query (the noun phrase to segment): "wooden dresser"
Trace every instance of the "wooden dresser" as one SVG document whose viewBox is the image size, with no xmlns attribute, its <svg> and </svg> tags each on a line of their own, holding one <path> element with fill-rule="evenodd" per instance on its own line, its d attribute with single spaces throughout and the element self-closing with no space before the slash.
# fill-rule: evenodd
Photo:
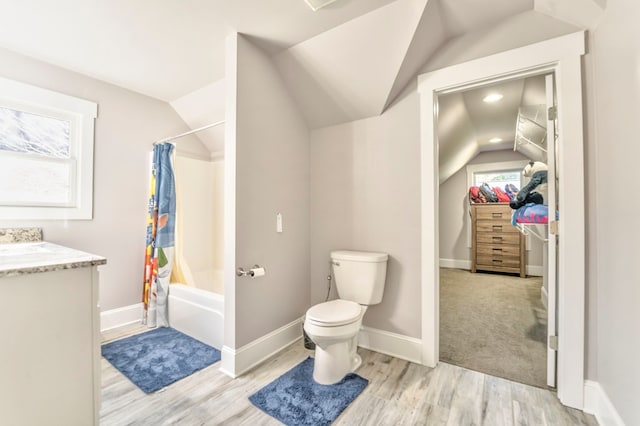
<svg viewBox="0 0 640 426">
<path fill-rule="evenodd" d="M 512 210 L 507 203 L 489 203 L 485 204 L 471 204 L 472 237 L 472 272 L 479 270 L 510 273 L 517 273 L 522 277 L 526 277 L 525 244 L 525 237 L 511 223 Z"/>
</svg>

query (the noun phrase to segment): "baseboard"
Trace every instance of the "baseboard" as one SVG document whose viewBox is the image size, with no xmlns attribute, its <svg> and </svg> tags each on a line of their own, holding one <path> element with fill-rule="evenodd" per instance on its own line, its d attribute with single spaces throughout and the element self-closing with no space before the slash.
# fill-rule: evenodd
<svg viewBox="0 0 640 426">
<path fill-rule="evenodd" d="M 377 352 L 383 353 L 394 357 L 421 364 L 422 341 L 419 339 L 395 333 L 363 326 L 360 331 L 358 338 L 358 346 Z"/>
<path fill-rule="evenodd" d="M 527 265 L 526 268 L 526 274 L 529 276 L 543 276 L 543 267 L 538 265 Z"/>
<path fill-rule="evenodd" d="M 471 270 L 471 260 L 450 259 L 440 258 L 440 264 L 439 262 L 440 267 L 445 268 L 453 268 L 460 269 Z"/>
<path fill-rule="evenodd" d="M 302 337 L 302 327 L 303 319 L 299 318 L 288 324 L 266 335 L 261 337 L 238 349 L 235 349 L 223 346 L 221 353 L 222 359 L 220 370 L 225 374 L 233 378 L 235 378 L 245 373 L 268 358 L 294 343 Z"/>
<path fill-rule="evenodd" d="M 584 386 L 584 412 L 594 415 L 600 425 L 607 426 L 625 426 L 624 422 L 611 402 L 606 393 L 599 383 L 591 380 L 586 380 Z"/>
<path fill-rule="evenodd" d="M 541 286 L 541 301 L 545 309 L 548 309 L 548 294 L 547 289 L 543 286 Z"/>
<path fill-rule="evenodd" d="M 456 259 L 451 259 L 441 258 L 439 264 L 440 267 L 445 268 L 453 268 L 467 270 L 471 270 L 471 266 L 472 262 L 470 260 Z M 526 265 L 526 274 L 530 276 L 543 276 L 543 267 L 536 265 Z"/>
<path fill-rule="evenodd" d="M 101 332 L 142 321 L 142 316 L 143 304 L 141 303 L 136 304 L 110 310 L 105 311 L 100 313 L 100 328 Z"/>
</svg>

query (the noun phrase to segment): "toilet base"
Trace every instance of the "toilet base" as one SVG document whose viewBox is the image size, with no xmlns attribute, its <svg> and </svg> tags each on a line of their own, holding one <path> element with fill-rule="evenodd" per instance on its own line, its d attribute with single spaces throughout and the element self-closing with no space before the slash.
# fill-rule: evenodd
<svg viewBox="0 0 640 426">
<path fill-rule="evenodd" d="M 324 385 L 331 385 L 340 382 L 347 374 L 356 370 L 361 366 L 362 362 L 360 355 L 356 352 L 357 346 L 356 337 L 346 341 L 335 343 L 328 345 L 323 348 L 319 345 L 316 345 L 313 378 L 315 382 Z"/>
</svg>

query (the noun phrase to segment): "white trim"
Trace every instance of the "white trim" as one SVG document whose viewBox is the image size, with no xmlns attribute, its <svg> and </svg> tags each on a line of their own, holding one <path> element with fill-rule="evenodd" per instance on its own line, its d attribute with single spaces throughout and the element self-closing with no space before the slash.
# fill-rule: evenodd
<svg viewBox="0 0 640 426">
<path fill-rule="evenodd" d="M 454 259 L 450 259 L 440 258 L 439 266 L 442 268 L 451 268 L 467 270 L 471 270 L 472 263 L 470 260 Z"/>
<path fill-rule="evenodd" d="M 0 219 L 30 220 L 37 219 L 92 219 L 93 209 L 93 178 L 94 122 L 97 117 L 98 107 L 97 103 L 36 86 L 5 78 L 0 78 L 0 104 L 10 108 L 17 109 L 30 113 L 70 121 L 70 159 L 74 164 L 72 187 L 70 191 L 70 199 L 66 206 L 0 205 Z"/>
<path fill-rule="evenodd" d="M 434 367 L 439 359 L 439 235 L 438 203 L 439 195 L 437 130 L 437 97 L 443 94 L 457 92 L 489 83 L 551 72 L 556 75 L 560 134 L 559 145 L 559 162 L 563 175 L 559 187 L 560 197 L 563 201 L 563 220 L 559 221 L 559 233 L 562 239 L 559 250 L 558 303 L 559 309 L 558 334 L 562 336 L 558 353 L 558 397 L 563 404 L 580 409 L 583 405 L 584 381 L 584 331 L 585 269 L 583 140 L 581 55 L 585 54 L 585 33 L 581 31 L 574 33 L 423 74 L 418 77 L 418 90 L 420 94 L 421 150 L 421 206 L 422 322 L 423 364 Z"/>
<path fill-rule="evenodd" d="M 421 360 L 422 343 L 420 339 L 415 338 L 395 333 L 363 326 L 360 331 L 358 337 L 358 346 L 367 349 L 419 364 Z"/>
<path fill-rule="evenodd" d="M 543 286 L 541 286 L 541 302 L 546 310 L 547 308 L 548 310 L 548 294 L 547 289 Z"/>
<path fill-rule="evenodd" d="M 233 378 L 235 378 L 245 373 L 257 365 L 299 340 L 302 336 L 302 330 L 303 318 L 299 318 L 290 323 L 259 338 L 238 349 L 229 348 L 228 346 L 223 346 L 222 351 L 222 361 L 220 369 L 223 373 Z"/>
<path fill-rule="evenodd" d="M 585 380 L 584 385 L 584 412 L 595 416 L 599 424 L 605 426 L 625 426 L 625 424 L 604 390 L 597 381 Z"/>
<path fill-rule="evenodd" d="M 542 266 L 538 265 L 526 265 L 526 274 L 529 276 L 536 276 L 541 277 L 544 275 L 544 271 Z"/>
<path fill-rule="evenodd" d="M 104 311 L 100 313 L 100 331 L 102 332 L 138 322 L 140 322 L 142 317 L 143 303 L 139 303 L 110 310 Z"/>
</svg>

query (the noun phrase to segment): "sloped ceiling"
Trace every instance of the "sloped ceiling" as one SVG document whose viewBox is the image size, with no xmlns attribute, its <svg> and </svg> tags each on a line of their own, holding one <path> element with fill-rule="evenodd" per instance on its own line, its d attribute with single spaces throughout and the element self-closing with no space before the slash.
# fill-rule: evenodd
<svg viewBox="0 0 640 426">
<path fill-rule="evenodd" d="M 445 67 L 578 31 L 578 27 L 531 9 L 495 24 L 462 35 L 448 40 L 441 48 L 436 51 L 420 69 L 420 73 L 428 72 Z M 456 126 L 469 129 L 462 139 L 452 134 L 447 134 L 446 127 L 439 128 L 439 143 L 440 179 L 442 183 L 483 150 L 512 149 L 513 137 L 516 125 L 516 117 L 495 120 L 506 124 L 502 128 L 496 127 L 493 132 L 489 127 L 482 124 L 484 120 L 476 115 L 477 108 L 472 105 L 474 99 L 481 98 L 468 93 L 459 94 L 457 102 L 450 100 L 455 110 L 460 112 L 464 107 L 465 113 L 457 112 Z M 521 105 L 530 105 L 541 104 L 545 102 L 543 86 L 541 80 L 524 81 L 521 94 Z M 539 159 L 541 154 L 539 150 L 518 149 L 528 158 Z M 487 140 L 491 132 L 504 139 L 503 144 L 489 144 Z M 448 115 L 447 105 L 439 104 L 439 114 L 443 117 Z M 475 129 L 475 123 L 481 123 L 479 129 Z M 514 105 L 507 107 L 513 112 Z"/>
<path fill-rule="evenodd" d="M 241 32 L 260 40 L 260 46 L 271 54 L 322 33 L 334 27 L 394 1 L 390 0 L 340 0 L 314 13 L 302 0 L 58 0 L 1 0 L 0 5 L 0 46 L 7 49 L 165 101 L 171 101 L 224 77 L 225 37 L 232 32 Z"/>
<path fill-rule="evenodd" d="M 606 6 L 606 0 L 535 0 L 535 10 L 583 29 L 594 29 L 597 25 L 603 13 Z"/>
<path fill-rule="evenodd" d="M 4 0 L 0 5 L 0 46 L 74 71 L 170 102 L 188 124 L 194 127 L 214 121 L 221 102 L 206 95 L 224 76 L 224 38 L 233 31 L 245 33 L 274 59 L 311 129 L 381 114 L 425 65 L 433 67 L 450 65 L 487 50 L 486 46 L 499 50 L 500 45 L 513 47 L 512 38 L 528 42 L 539 41 L 540 32 L 550 37 L 569 32 L 569 22 L 582 27 L 593 25 L 601 14 L 606 0 L 340 0 L 314 13 L 300 0 L 237 0 L 231 1 L 165 0 L 161 7 L 153 0 L 124 1 L 74 0 Z M 211 149 L 216 151 L 219 143 L 215 130 L 200 136 Z"/>
<path fill-rule="evenodd" d="M 507 149 L 513 149 L 518 111 L 521 106 L 542 105 L 546 104 L 544 75 L 508 81 L 462 92 L 454 93 L 439 97 L 438 104 L 439 110 L 438 129 L 439 149 L 440 183 L 444 182 L 480 152 Z M 534 148 L 520 147 L 517 150 L 532 160 L 542 160 L 542 152 Z M 495 92 L 504 96 L 500 101 L 493 103 L 483 102 L 484 97 Z M 503 139 L 500 143 L 488 142 L 493 136 Z"/>
<path fill-rule="evenodd" d="M 381 114 L 426 61 L 448 38 L 486 26 L 533 7 L 533 0 L 487 0 L 480 2 L 469 0 L 446 1 L 442 0 L 398 0 L 296 45 L 276 55 L 274 59 L 311 128 L 317 128 Z"/>
<path fill-rule="evenodd" d="M 274 59 L 279 70 L 288 84 L 310 127 L 315 128 L 377 115 L 381 113 L 396 79 L 426 6 L 428 0 L 399 0 L 294 46 L 277 55 Z M 443 42 L 443 37 L 436 44 Z"/>
<path fill-rule="evenodd" d="M 225 120 L 225 80 L 222 79 L 217 82 L 205 86 L 171 102 L 170 104 L 190 128 L 194 129 L 202 127 L 212 123 L 216 123 Z M 221 154 L 224 150 L 224 124 L 212 128 L 201 131 L 195 134 L 214 156 Z"/>
</svg>

